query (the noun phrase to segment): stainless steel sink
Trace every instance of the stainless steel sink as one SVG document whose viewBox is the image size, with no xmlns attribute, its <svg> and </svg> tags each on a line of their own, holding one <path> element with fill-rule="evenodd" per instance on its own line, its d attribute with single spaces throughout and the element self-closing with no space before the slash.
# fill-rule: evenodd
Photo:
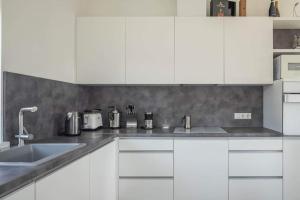
<svg viewBox="0 0 300 200">
<path fill-rule="evenodd" d="M 50 160 L 74 150 L 82 147 L 86 145 L 85 144 L 77 143 L 49 143 L 45 144 L 32 144 L 26 145 L 19 147 L 15 147 L 3 152 L 0 152 L 0 166 L 35 166 L 43 163 Z"/>
<path fill-rule="evenodd" d="M 190 129 L 185 129 L 181 127 L 177 127 L 179 128 L 175 128 L 174 133 L 177 134 L 224 134 L 228 133 L 222 128 L 218 127 L 194 127 Z"/>
</svg>

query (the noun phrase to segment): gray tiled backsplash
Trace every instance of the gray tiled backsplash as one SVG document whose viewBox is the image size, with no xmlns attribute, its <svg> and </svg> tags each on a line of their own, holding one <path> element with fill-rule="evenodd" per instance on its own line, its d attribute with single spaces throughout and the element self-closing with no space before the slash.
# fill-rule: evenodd
<svg viewBox="0 0 300 200">
<path fill-rule="evenodd" d="M 22 75 L 12 73 L 4 72 L 3 76 L 4 86 L 4 140 L 15 141 L 14 136 L 18 131 L 18 113 L 20 108 L 36 105 L 40 109 L 35 113 L 25 113 L 24 124 L 28 130 L 30 132 L 34 134 L 35 138 L 43 138 L 54 135 L 55 135 L 64 129 L 64 117 L 66 112 L 73 110 L 81 110 L 88 105 L 88 98 L 84 98 L 87 91 L 84 87 L 62 82 L 49 80 L 45 79 Z"/>
<path fill-rule="evenodd" d="M 113 87 L 109 86 L 92 86 L 90 89 L 89 107 L 94 108 L 100 108 L 104 109 L 104 113 L 108 112 L 107 106 L 116 105 L 122 112 L 125 116 L 125 108 L 127 104 L 135 104 L 138 114 L 139 125 L 142 125 L 144 117 L 142 113 L 150 111 L 154 113 L 154 124 L 160 128 L 163 124 L 168 124 L 172 127 L 181 125 L 181 120 L 183 116 L 187 114 L 192 116 L 192 126 L 224 126 L 228 127 L 235 126 L 262 126 L 262 87 L 255 86 L 251 87 L 217 86 L 117 86 Z M 253 116 L 253 120 L 233 120 L 233 112 L 251 112 Z M 105 122 L 107 123 L 107 117 L 105 114 Z"/>
<path fill-rule="evenodd" d="M 81 111 L 85 109 L 96 108 L 103 108 L 104 123 L 107 125 L 107 114 L 109 105 L 117 105 L 124 115 L 125 113 L 125 108 L 127 104 L 134 104 L 138 112 L 139 126 L 143 121 L 143 114 L 146 110 L 154 112 L 155 122 L 156 127 L 166 123 L 172 126 L 180 126 L 183 115 L 188 114 L 192 115 L 192 124 L 200 126 L 222 126 L 229 127 L 233 126 L 246 127 L 257 127 L 262 126 L 263 111 L 262 104 L 262 87 L 258 86 L 148 86 L 85 86 L 49 80 L 6 72 L 4 72 L 4 138 L 15 143 L 14 136 L 18 130 L 18 112 L 21 107 L 37 105 L 40 109 L 35 113 L 25 113 L 25 125 L 29 131 L 33 133 L 36 138 L 43 138 L 55 135 L 64 130 L 64 121 L 65 113 L 69 111 L 76 110 Z M 252 120 L 233 120 L 233 112 L 252 112 Z"/>
</svg>

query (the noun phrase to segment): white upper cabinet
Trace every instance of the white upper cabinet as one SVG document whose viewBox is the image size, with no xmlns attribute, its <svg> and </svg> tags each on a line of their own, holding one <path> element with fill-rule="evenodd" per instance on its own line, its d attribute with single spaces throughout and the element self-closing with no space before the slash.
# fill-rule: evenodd
<svg viewBox="0 0 300 200">
<path fill-rule="evenodd" d="M 175 82 L 178 84 L 224 84 L 224 56 L 223 27 L 223 18 L 188 17 L 177 17 L 175 20 Z"/>
<path fill-rule="evenodd" d="M 86 84 L 246 84 L 271 84 L 273 80 L 273 30 L 272 19 L 265 17 L 240 17 L 228 18 L 206 17 L 174 17 L 154 17 L 78 17 L 77 22 L 77 83 Z"/>
<path fill-rule="evenodd" d="M 272 51 L 273 47 L 273 28 L 272 19 L 265 17 L 244 17 L 242 18 L 228 18 L 224 19 L 225 23 L 225 84 L 273 84 L 273 55 Z"/>
<path fill-rule="evenodd" d="M 174 17 L 130 17 L 126 19 L 126 83 L 131 84 L 172 84 L 174 81 Z"/>
<path fill-rule="evenodd" d="M 77 83 L 88 84 L 125 84 L 125 18 L 121 17 L 81 17 L 77 19 Z"/>
</svg>

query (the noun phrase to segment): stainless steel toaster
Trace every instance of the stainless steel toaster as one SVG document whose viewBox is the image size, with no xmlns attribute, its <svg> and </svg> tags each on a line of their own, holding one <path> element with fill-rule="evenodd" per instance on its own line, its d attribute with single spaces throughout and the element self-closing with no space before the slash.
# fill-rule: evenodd
<svg viewBox="0 0 300 200">
<path fill-rule="evenodd" d="M 103 127 L 103 123 L 102 114 L 100 109 L 96 109 L 98 110 L 87 110 L 82 114 L 82 118 L 83 122 L 82 127 L 83 130 L 95 130 L 99 128 Z"/>
</svg>

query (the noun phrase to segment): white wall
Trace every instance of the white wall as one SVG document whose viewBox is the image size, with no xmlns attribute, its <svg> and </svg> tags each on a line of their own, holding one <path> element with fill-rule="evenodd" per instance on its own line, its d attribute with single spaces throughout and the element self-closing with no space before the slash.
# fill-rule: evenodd
<svg viewBox="0 0 300 200">
<path fill-rule="evenodd" d="M 176 0 L 82 0 L 81 10 L 80 15 L 83 16 L 140 16 L 169 16 L 176 15 Z"/>
<path fill-rule="evenodd" d="M 78 7 L 78 0 L 3 0 L 3 58 L 2 62 L 3 70 L 27 75 L 68 82 L 75 82 L 75 18 Z"/>
</svg>

